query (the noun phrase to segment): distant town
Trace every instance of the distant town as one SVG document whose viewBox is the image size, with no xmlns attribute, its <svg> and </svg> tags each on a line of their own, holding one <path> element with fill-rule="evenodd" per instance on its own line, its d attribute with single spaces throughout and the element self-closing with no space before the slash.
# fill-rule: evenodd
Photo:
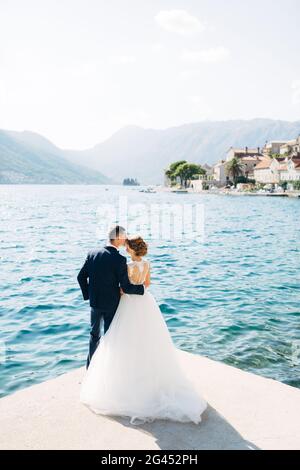
<svg viewBox="0 0 300 470">
<path fill-rule="evenodd" d="M 173 188 L 198 192 L 210 190 L 210 191 L 243 192 L 268 192 L 275 193 L 300 192 L 300 134 L 296 139 L 287 141 L 267 141 L 263 147 L 251 148 L 230 148 L 225 157 L 212 166 L 206 164 L 202 166 L 183 161 L 173 162 L 165 172 L 165 186 Z"/>
</svg>

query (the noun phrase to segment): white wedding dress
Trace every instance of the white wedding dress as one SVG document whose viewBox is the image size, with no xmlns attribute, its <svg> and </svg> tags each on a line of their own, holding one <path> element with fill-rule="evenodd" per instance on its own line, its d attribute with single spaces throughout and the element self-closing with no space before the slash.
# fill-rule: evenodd
<svg viewBox="0 0 300 470">
<path fill-rule="evenodd" d="M 159 308 L 151 293 L 146 288 L 144 295 L 122 295 L 116 314 L 106 334 L 102 336 L 98 347 L 92 358 L 89 368 L 82 384 L 80 401 L 96 413 L 105 415 L 129 417 L 132 424 L 160 419 L 166 419 L 182 422 L 193 422 L 197 424 L 201 421 L 201 416 L 207 405 L 205 401 L 198 393 L 190 380 L 186 377 L 179 360 L 179 350 L 174 346 L 166 324 Z M 149 261 L 129 262 L 128 267 L 129 277 L 132 283 L 139 284 L 145 281 L 149 267 Z"/>
</svg>

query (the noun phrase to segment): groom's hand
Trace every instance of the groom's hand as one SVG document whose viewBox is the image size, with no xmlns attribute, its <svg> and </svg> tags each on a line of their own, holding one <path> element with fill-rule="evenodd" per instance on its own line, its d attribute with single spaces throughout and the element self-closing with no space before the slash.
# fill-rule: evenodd
<svg viewBox="0 0 300 470">
<path fill-rule="evenodd" d="M 124 293 L 121 287 L 120 290 L 120 294 L 121 296 L 125 294 Z"/>
</svg>

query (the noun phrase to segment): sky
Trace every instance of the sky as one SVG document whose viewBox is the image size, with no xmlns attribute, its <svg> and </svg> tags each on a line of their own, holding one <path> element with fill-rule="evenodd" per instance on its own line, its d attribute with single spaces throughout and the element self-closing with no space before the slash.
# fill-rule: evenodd
<svg viewBox="0 0 300 470">
<path fill-rule="evenodd" d="M 150 128 L 163 128 L 207 120 L 250 119 L 260 117 L 294 121 L 300 119 L 300 0 L 175 0 L 0 0 L 0 129 L 29 130 L 43 135 L 62 148 L 82 149 L 90 147 L 106 139 L 123 126 L 134 125 Z"/>
</svg>

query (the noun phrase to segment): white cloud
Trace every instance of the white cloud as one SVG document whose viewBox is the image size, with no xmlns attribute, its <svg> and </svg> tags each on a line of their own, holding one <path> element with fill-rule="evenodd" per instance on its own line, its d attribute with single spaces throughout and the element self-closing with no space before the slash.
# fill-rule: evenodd
<svg viewBox="0 0 300 470">
<path fill-rule="evenodd" d="M 195 63 L 204 62 L 211 63 L 222 62 L 228 59 L 230 54 L 229 50 L 222 46 L 220 47 L 213 48 L 198 50 L 199 51 L 191 50 L 184 50 L 182 55 L 182 59 L 186 62 Z"/>
<path fill-rule="evenodd" d="M 135 56 L 127 55 L 123 55 L 119 56 L 111 57 L 110 62 L 115 65 L 123 65 L 132 64 L 136 62 L 136 58 Z"/>
<path fill-rule="evenodd" d="M 193 16 L 184 10 L 170 10 L 166 11 L 161 11 L 154 17 L 159 26 L 167 31 L 177 33 L 183 35 L 188 35 L 197 33 L 201 32 L 205 29 L 205 25 L 197 17 Z"/>
<path fill-rule="evenodd" d="M 291 87 L 293 91 L 292 97 L 292 101 L 293 105 L 297 105 L 300 104 L 300 80 L 294 80 L 292 83 Z"/>
</svg>

